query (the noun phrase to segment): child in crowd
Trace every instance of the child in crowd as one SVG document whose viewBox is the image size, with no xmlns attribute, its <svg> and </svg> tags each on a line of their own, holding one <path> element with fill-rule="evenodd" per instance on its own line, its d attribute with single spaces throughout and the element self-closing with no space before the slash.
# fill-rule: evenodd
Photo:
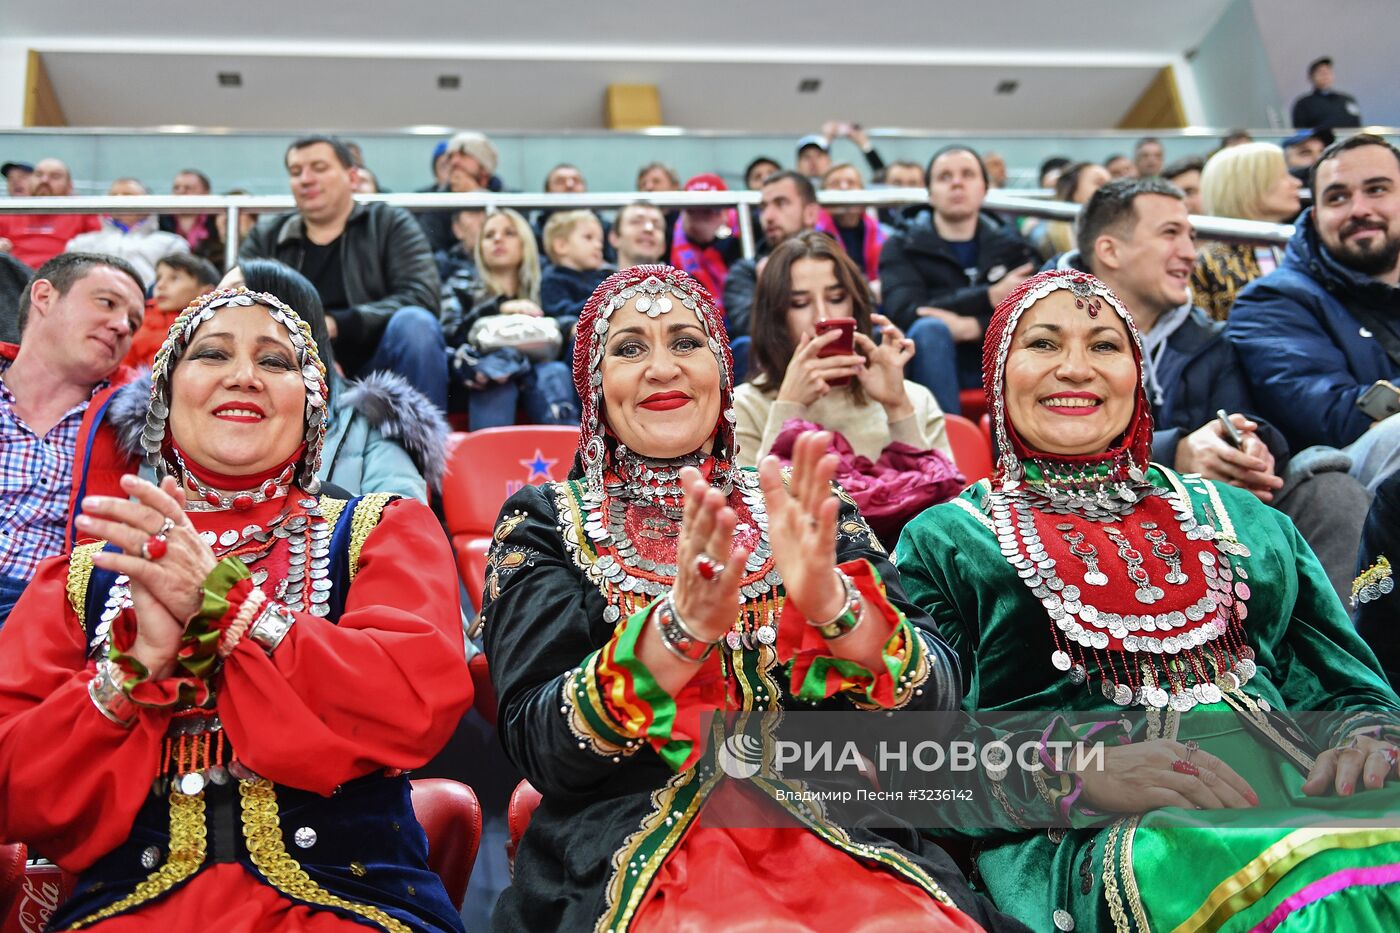
<svg viewBox="0 0 1400 933">
<path fill-rule="evenodd" d="M 156 277 L 152 297 L 147 301 L 145 315 L 141 326 L 133 338 L 130 350 L 123 362 L 125 366 L 144 367 L 152 365 L 156 353 L 165 340 L 170 326 L 182 310 L 197 298 L 213 290 L 222 278 L 214 265 L 204 258 L 189 253 L 176 253 L 159 259 L 156 265 Z"/>
<path fill-rule="evenodd" d="M 598 218 L 588 209 L 553 213 L 544 226 L 542 238 L 547 255 L 552 265 L 543 275 L 540 288 L 541 305 L 545 313 L 559 321 L 566 334 L 571 335 L 572 328 L 587 299 L 608 274 L 603 258 L 603 228 Z"/>
</svg>

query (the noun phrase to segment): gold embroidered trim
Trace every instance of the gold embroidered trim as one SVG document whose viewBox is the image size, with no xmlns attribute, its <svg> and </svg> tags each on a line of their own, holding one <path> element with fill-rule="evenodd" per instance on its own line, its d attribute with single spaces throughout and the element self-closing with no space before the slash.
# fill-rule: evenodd
<svg viewBox="0 0 1400 933">
<path fill-rule="evenodd" d="M 356 903 L 332 894 L 319 886 L 287 852 L 280 828 L 278 805 L 273 785 L 265 779 L 239 781 L 243 830 L 251 860 L 257 869 L 275 889 L 296 900 L 321 907 L 332 907 L 351 912 L 380 926 L 391 933 L 412 933 L 411 928 L 378 907 Z"/>
<path fill-rule="evenodd" d="M 351 527 L 349 551 L 349 575 L 352 580 L 357 572 L 362 548 L 366 540 L 381 520 L 384 507 L 399 496 L 391 493 L 371 493 L 362 497 L 351 518 Z"/>
<path fill-rule="evenodd" d="M 81 545 L 73 549 L 70 557 L 68 574 L 65 589 L 71 606 L 77 618 L 80 630 L 85 630 L 85 616 L 87 591 L 93 567 L 93 556 L 107 544 L 104 540 Z"/>
<path fill-rule="evenodd" d="M 1150 933 L 1151 929 L 1146 917 L 1136 879 L 1132 858 L 1132 853 L 1136 830 L 1140 824 L 1141 816 L 1136 816 L 1125 825 L 1121 854 L 1121 870 L 1125 896 L 1140 933 Z"/>
<path fill-rule="evenodd" d="M 680 790 L 698 777 L 698 771 L 694 768 L 678 773 L 651 794 L 653 810 L 642 821 L 637 829 L 627 837 L 611 859 L 613 874 L 606 890 L 606 906 L 595 927 L 595 933 L 608 933 L 628 926 L 655 874 L 661 867 L 713 788 L 724 775 L 718 769 L 694 795 L 685 811 L 671 812 L 671 803 Z M 634 883 L 632 897 L 619 913 L 618 904 L 626 874 L 636 852 L 663 823 L 670 827 L 658 848 L 656 856 L 640 863 L 635 869 L 638 880 Z M 615 916 L 622 922 L 616 926 L 609 923 Z"/>
<path fill-rule="evenodd" d="M 1103 864 L 1102 875 L 1104 896 L 1116 933 L 1131 933 L 1132 929 L 1131 924 L 1122 902 L 1117 880 L 1117 871 L 1113 854 L 1120 834 L 1128 819 L 1120 819 L 1112 824 L 1107 836 L 1103 853 Z M 1130 819 L 1135 822 L 1137 817 Z"/>
<path fill-rule="evenodd" d="M 206 858 L 205 800 L 202 793 L 192 796 L 172 792 L 169 798 L 170 818 L 170 843 L 169 854 L 164 864 L 125 897 L 72 924 L 68 929 L 78 929 L 120 914 L 160 897 L 195 874 Z"/>
<path fill-rule="evenodd" d="M 580 745 L 601 756 L 612 757 L 620 755 L 631 756 L 640 750 L 644 743 L 635 741 L 629 745 L 617 745 L 595 731 L 577 705 L 575 678 L 582 678 L 585 691 L 597 711 L 605 709 L 602 699 L 598 694 L 596 680 L 592 671 L 580 668 L 566 679 L 562 688 L 562 701 L 567 709 L 565 717 L 571 731 L 580 741 Z"/>
</svg>

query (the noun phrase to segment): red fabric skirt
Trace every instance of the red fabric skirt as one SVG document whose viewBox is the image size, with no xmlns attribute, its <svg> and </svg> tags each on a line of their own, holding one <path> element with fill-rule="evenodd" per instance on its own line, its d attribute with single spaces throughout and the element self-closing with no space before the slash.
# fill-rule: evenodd
<svg viewBox="0 0 1400 933">
<path fill-rule="evenodd" d="M 222 933 L 282 933 L 289 931 L 320 933 L 369 929 L 363 925 L 326 910 L 313 909 L 286 899 L 273 888 L 255 879 L 240 864 L 218 864 L 202 871 L 186 886 L 167 898 L 86 928 L 101 933 L 148 933 L 152 931 L 218 931 Z"/>
<path fill-rule="evenodd" d="M 662 865 L 630 929 L 650 933 L 813 933 L 833 930 L 902 933 L 913 930 L 981 933 L 983 928 L 958 909 L 942 905 L 917 886 L 891 873 L 864 863 L 821 840 L 769 800 L 743 792 L 735 782 L 725 781 L 706 804 L 700 818 L 720 812 L 731 826 L 696 825 Z"/>
</svg>

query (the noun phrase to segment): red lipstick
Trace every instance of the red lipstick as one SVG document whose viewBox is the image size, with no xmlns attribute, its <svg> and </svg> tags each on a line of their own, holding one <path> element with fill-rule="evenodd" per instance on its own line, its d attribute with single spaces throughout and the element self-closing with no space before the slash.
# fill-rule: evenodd
<svg viewBox="0 0 1400 933">
<path fill-rule="evenodd" d="M 676 409 L 683 406 L 691 401 L 690 397 L 684 393 L 675 391 L 655 393 L 640 401 L 640 406 L 649 410 L 660 411 L 667 411 Z"/>
</svg>

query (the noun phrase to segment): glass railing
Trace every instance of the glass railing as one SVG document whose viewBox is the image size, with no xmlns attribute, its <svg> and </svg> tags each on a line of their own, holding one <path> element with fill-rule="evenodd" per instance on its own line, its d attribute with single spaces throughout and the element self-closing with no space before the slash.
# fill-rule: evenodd
<svg viewBox="0 0 1400 933">
<path fill-rule="evenodd" d="M 642 200 L 664 209 L 694 207 L 754 207 L 760 202 L 760 192 L 746 190 L 721 192 L 608 192 L 573 194 L 516 193 L 432 193 L 356 195 L 356 201 L 389 203 L 414 211 L 501 207 L 518 209 L 610 209 Z M 296 207 L 291 195 L 231 196 L 103 196 L 0 198 L 0 214 L 104 213 L 141 214 L 225 214 L 229 236 L 226 243 L 225 266 L 230 267 L 237 262 L 239 218 L 243 212 L 261 214 L 290 211 Z M 995 190 L 987 194 L 983 209 L 997 214 L 1073 221 L 1080 205 L 1048 199 L 1046 190 Z M 1192 222 L 1201 238 L 1258 244 L 1282 245 L 1292 236 L 1293 226 L 1206 216 L 1192 216 Z M 927 192 L 918 188 L 882 188 L 868 190 L 819 192 L 819 200 L 826 206 L 856 205 L 882 207 L 927 203 Z M 753 257 L 756 245 L 751 209 L 736 210 L 744 257 Z"/>
</svg>

